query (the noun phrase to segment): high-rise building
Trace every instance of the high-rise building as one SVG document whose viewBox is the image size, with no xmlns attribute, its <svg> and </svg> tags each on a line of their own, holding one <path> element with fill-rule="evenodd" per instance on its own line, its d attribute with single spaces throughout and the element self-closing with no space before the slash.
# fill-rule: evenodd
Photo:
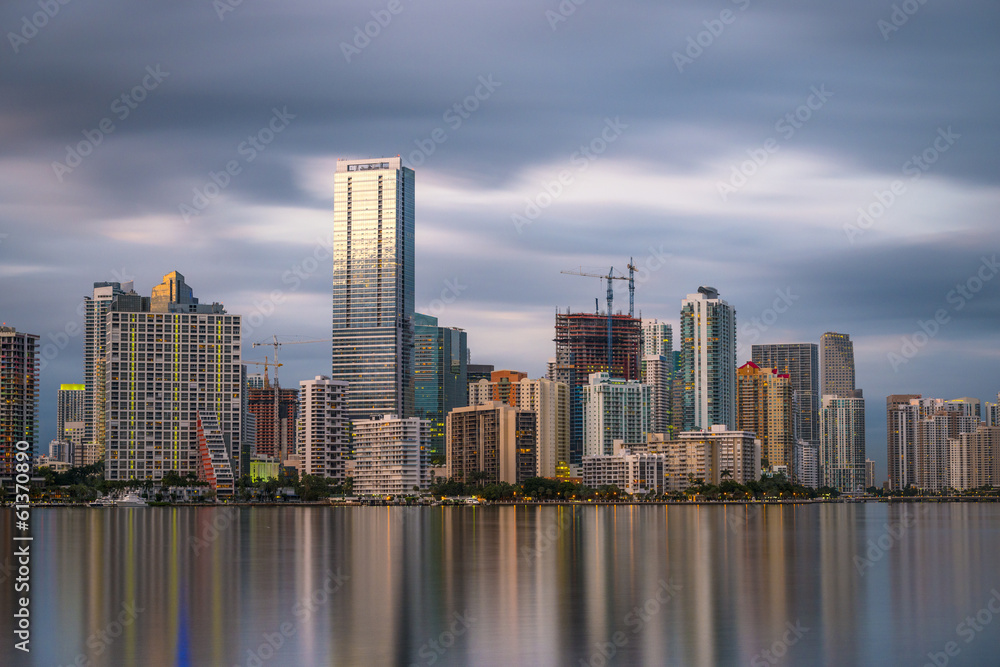
<svg viewBox="0 0 1000 667">
<path fill-rule="evenodd" d="M 1000 426 L 1000 391 L 998 393 L 996 402 L 985 402 L 984 411 L 984 421 L 987 426 Z"/>
<path fill-rule="evenodd" d="M 667 486 L 668 459 L 667 455 L 642 452 L 633 453 L 626 449 L 611 455 L 583 456 L 583 483 L 591 489 L 614 485 L 630 495 L 653 493 L 659 494 L 669 490 Z"/>
<path fill-rule="evenodd" d="M 670 357 L 673 350 L 673 339 L 672 328 L 669 323 L 661 322 L 655 319 L 643 319 L 641 324 L 642 330 L 642 356 L 651 355 Z"/>
<path fill-rule="evenodd" d="M 399 157 L 338 161 L 334 178 L 334 226 L 332 348 L 332 380 L 348 382 L 347 415 L 350 420 L 366 419 L 376 415 L 393 414 L 406 418 L 413 415 L 414 407 L 414 172 L 403 166 Z"/>
<path fill-rule="evenodd" d="M 85 321 L 84 346 L 85 424 L 84 442 L 88 447 L 89 453 L 86 457 L 89 464 L 103 458 L 106 422 L 105 397 L 105 370 L 106 313 L 114 297 L 128 293 L 133 293 L 133 283 L 130 281 L 123 284 L 118 282 L 94 282 L 92 295 L 84 298 Z"/>
<path fill-rule="evenodd" d="M 866 473 L 865 480 L 865 488 L 866 490 L 871 487 L 876 486 L 875 481 L 875 462 L 870 459 L 866 459 L 865 462 Z"/>
<path fill-rule="evenodd" d="M 38 409 L 39 374 L 38 335 L 19 332 L 14 327 L 0 326 L 0 468 L 0 478 L 15 476 L 17 444 L 26 441 L 30 446 L 29 453 L 34 456 L 39 454 Z"/>
<path fill-rule="evenodd" d="M 426 490 L 431 482 L 428 447 L 429 421 L 416 418 L 401 419 L 391 414 L 354 422 L 353 426 L 355 459 L 354 464 L 353 489 L 357 495 L 405 495 L 413 493 L 415 489 Z"/>
<path fill-rule="evenodd" d="M 949 484 L 948 461 L 950 450 L 949 441 L 964 433 L 975 431 L 979 424 L 978 405 L 972 400 L 959 399 L 951 400 L 932 398 L 922 398 L 918 395 L 892 395 L 887 398 L 887 458 L 889 466 L 891 489 L 904 489 L 911 486 L 926 490 L 939 491 Z"/>
<path fill-rule="evenodd" d="M 789 343 L 785 344 L 756 344 L 751 347 L 752 361 L 762 368 L 775 368 L 779 374 L 786 374 L 790 377 L 793 393 L 793 400 L 796 406 L 796 440 L 803 440 L 818 445 L 820 441 L 820 432 L 818 420 L 818 412 L 820 404 L 819 377 L 820 373 L 818 345 L 814 343 Z"/>
<path fill-rule="evenodd" d="M 589 383 L 583 388 L 584 456 L 611 455 L 614 451 L 614 441 L 636 442 L 645 441 L 647 434 L 651 432 L 651 389 L 649 385 L 637 381 L 614 378 L 608 373 L 592 373 L 589 378 Z"/>
<path fill-rule="evenodd" d="M 1000 486 L 1000 427 L 980 423 L 974 431 L 963 433 L 949 441 L 949 487 L 961 491 L 979 488 L 985 486 L 996 487 Z"/>
<path fill-rule="evenodd" d="M 81 454 L 86 431 L 86 386 L 82 384 L 61 384 L 57 396 L 57 440 L 70 444 L 66 452 L 72 455 L 68 458 L 58 458 L 62 461 L 75 465 L 74 456 Z"/>
<path fill-rule="evenodd" d="M 821 422 L 820 471 L 823 486 L 831 487 L 843 492 L 853 493 L 863 491 L 865 479 L 865 407 L 863 398 L 824 395 L 820 416 Z"/>
<path fill-rule="evenodd" d="M 914 467 L 915 458 L 914 453 L 907 447 L 907 443 L 915 443 L 915 425 L 914 412 L 909 409 L 900 409 L 900 406 L 909 406 L 912 400 L 921 398 L 921 394 L 903 394 L 899 395 L 889 395 L 886 399 L 887 437 L 887 474 L 890 490 L 903 490 L 916 479 Z"/>
<path fill-rule="evenodd" d="M 345 397 L 348 390 L 347 383 L 334 381 L 326 376 L 317 376 L 313 379 L 300 381 L 302 432 L 302 441 L 298 453 L 302 458 L 302 473 L 331 479 L 339 484 L 345 481 L 345 464 L 349 450 L 349 430 L 344 413 Z"/>
<path fill-rule="evenodd" d="M 570 389 L 570 464 L 580 464 L 583 451 L 584 424 L 583 409 L 583 391 L 593 373 L 607 373 L 616 378 L 639 381 L 642 337 L 642 320 L 625 315 L 613 315 L 611 341 L 611 369 L 608 368 L 608 318 L 606 314 L 570 313 L 557 313 L 555 326 L 556 360 L 553 372 L 554 379 L 568 385 Z"/>
<path fill-rule="evenodd" d="M 282 388 L 275 386 L 266 386 L 260 389 L 254 388 L 245 389 L 248 395 L 247 411 L 255 417 L 255 436 L 253 456 L 266 457 L 283 463 L 292 455 L 298 453 L 296 425 L 299 414 L 299 390 L 294 388 Z"/>
<path fill-rule="evenodd" d="M 771 469 L 783 469 L 790 477 L 793 472 L 794 422 L 791 379 L 787 374 L 782 374 L 773 368 L 762 368 L 753 362 L 748 362 L 737 370 L 737 409 L 736 430 L 754 432 L 762 444 L 763 455 Z"/>
<path fill-rule="evenodd" d="M 855 372 L 855 365 L 853 344 L 848 334 L 829 332 L 822 334 L 819 351 L 821 396 L 856 397 Z"/>
<path fill-rule="evenodd" d="M 568 472 L 569 450 L 569 388 L 565 383 L 557 382 L 545 378 L 531 379 L 516 371 L 494 371 L 493 381 L 481 380 L 477 383 L 469 385 L 469 406 L 486 405 L 496 401 L 527 411 L 533 412 L 536 416 L 537 453 L 536 474 L 542 477 L 554 477 Z M 511 385 L 510 379 L 522 376 Z"/>
<path fill-rule="evenodd" d="M 820 484 L 819 469 L 819 445 L 808 442 L 804 440 L 797 441 L 793 450 L 793 465 L 794 469 L 793 478 L 800 485 L 811 488 L 819 488 Z"/>
<path fill-rule="evenodd" d="M 719 296 L 718 290 L 711 287 L 699 287 L 698 292 L 689 295 L 682 301 L 680 329 L 684 390 L 683 402 L 684 430 L 707 430 L 714 425 L 724 425 L 732 429 L 736 422 L 736 310 Z"/>
<path fill-rule="evenodd" d="M 430 454 L 443 455 L 445 431 L 444 422 L 445 415 L 456 407 L 462 407 L 468 405 L 467 334 L 463 329 L 439 327 L 437 318 L 418 313 L 415 316 L 414 339 L 415 373 L 414 408 L 416 417 L 429 421 L 431 434 L 425 444 L 429 449 Z"/>
<path fill-rule="evenodd" d="M 651 387 L 651 418 L 650 428 L 652 432 L 671 435 L 675 433 L 673 426 L 673 354 L 669 356 L 657 355 L 644 355 L 641 360 L 641 381 Z"/>
<path fill-rule="evenodd" d="M 529 411 L 524 411 L 499 402 L 492 402 L 485 405 L 457 408 L 448 414 L 446 420 L 447 465 L 448 477 L 471 482 L 473 473 L 485 473 L 485 483 L 505 482 L 516 484 L 536 475 L 536 415 Z"/>
<path fill-rule="evenodd" d="M 108 305 L 103 328 L 106 333 L 104 393 L 106 398 L 107 440 L 105 451 L 105 477 L 110 480 L 160 480 L 169 471 L 215 476 L 219 494 L 227 493 L 227 475 L 239 477 L 241 456 L 243 371 L 241 361 L 241 316 L 227 314 L 221 304 L 198 304 L 189 291 L 177 290 L 181 302 L 156 300 L 157 311 L 151 311 L 151 299 L 132 294 L 116 298 Z M 183 285 L 183 277 L 173 272 L 154 293 Z M 221 469 L 223 458 L 228 461 L 229 473 Z M 220 458 L 220 447 L 224 448 L 225 456 Z"/>
</svg>

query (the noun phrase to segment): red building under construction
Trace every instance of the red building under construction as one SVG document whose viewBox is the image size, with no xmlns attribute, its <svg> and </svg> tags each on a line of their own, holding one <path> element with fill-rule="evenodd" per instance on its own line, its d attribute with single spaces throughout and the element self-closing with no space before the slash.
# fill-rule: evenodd
<svg viewBox="0 0 1000 667">
<path fill-rule="evenodd" d="M 256 442 L 255 455 L 273 457 L 283 463 L 288 455 L 296 453 L 296 425 L 298 402 L 298 389 L 290 389 L 270 387 L 249 388 L 248 410 L 256 417 Z"/>
</svg>

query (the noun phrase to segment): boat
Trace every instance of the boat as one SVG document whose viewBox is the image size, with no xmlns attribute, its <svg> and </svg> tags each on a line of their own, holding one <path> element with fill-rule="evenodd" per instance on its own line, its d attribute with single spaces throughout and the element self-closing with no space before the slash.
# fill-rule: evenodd
<svg viewBox="0 0 1000 667">
<path fill-rule="evenodd" d="M 120 507 L 147 507 L 148 505 L 146 501 L 140 497 L 138 493 L 133 491 L 116 501 L 115 506 Z"/>
<path fill-rule="evenodd" d="M 94 502 L 89 503 L 89 507 L 97 508 L 114 507 L 115 503 L 114 499 L 108 496 L 107 496 L 96 499 Z"/>
</svg>

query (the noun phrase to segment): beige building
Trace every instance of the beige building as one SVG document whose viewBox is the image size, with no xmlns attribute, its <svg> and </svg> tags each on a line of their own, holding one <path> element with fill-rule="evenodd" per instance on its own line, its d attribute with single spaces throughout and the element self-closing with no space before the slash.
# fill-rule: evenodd
<svg viewBox="0 0 1000 667">
<path fill-rule="evenodd" d="M 727 479 L 743 484 L 760 479 L 761 459 L 761 443 L 751 431 L 730 431 L 722 424 L 712 426 L 710 431 L 693 431 L 680 433 L 677 441 L 685 444 L 702 443 L 707 449 L 703 455 L 705 459 L 705 483 L 718 484 Z M 666 443 L 668 447 L 673 447 L 673 443 Z M 690 457 L 690 453 L 685 453 L 685 457 Z"/>
<path fill-rule="evenodd" d="M 762 368 L 751 361 L 737 369 L 737 430 L 754 432 L 762 445 L 762 457 L 766 459 L 771 468 L 783 467 L 787 472 L 792 469 L 795 439 L 791 378 L 786 374 L 780 374 L 774 368 Z"/>
<path fill-rule="evenodd" d="M 555 477 L 558 470 L 569 463 L 569 385 L 543 378 L 530 380 L 521 373 L 519 378 L 512 382 L 514 371 L 494 371 L 491 381 L 482 380 L 469 385 L 469 406 L 484 405 L 499 400 L 519 409 L 534 412 L 536 416 L 537 453 L 536 458 L 536 475 L 542 477 Z"/>
<path fill-rule="evenodd" d="M 413 493 L 415 487 L 420 490 L 427 489 L 432 480 L 429 463 L 430 447 L 430 421 L 417 418 L 401 419 L 391 414 L 354 421 L 354 459 L 353 464 L 354 492 L 359 495 L 404 495 Z"/>
<path fill-rule="evenodd" d="M 961 491 L 978 488 L 985 485 L 995 487 L 1000 486 L 1000 427 L 987 425 L 982 422 L 975 431 L 961 434 L 956 438 L 949 440 L 949 487 Z"/>
<path fill-rule="evenodd" d="M 536 414 L 530 411 L 520 410 L 502 402 L 495 401 L 487 404 L 454 409 L 446 416 L 446 452 L 448 477 L 468 481 L 474 473 L 486 472 L 486 483 L 505 482 L 515 484 L 536 475 Z"/>
</svg>

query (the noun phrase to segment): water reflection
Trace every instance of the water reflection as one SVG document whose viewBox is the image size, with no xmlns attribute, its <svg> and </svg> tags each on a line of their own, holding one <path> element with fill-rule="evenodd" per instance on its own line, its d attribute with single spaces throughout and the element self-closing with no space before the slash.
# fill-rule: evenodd
<svg viewBox="0 0 1000 667">
<path fill-rule="evenodd" d="M 4 664 L 59 665 L 297 665 L 634 664 L 641 665 L 820 664 L 849 665 L 922 664 L 949 641 L 960 641 L 963 664 L 991 664 L 1000 633 L 1000 618 L 966 643 L 955 626 L 983 607 L 1000 581 L 995 559 L 1000 547 L 1000 507 L 993 505 L 871 505 L 666 507 L 598 506 L 387 508 L 252 508 L 38 509 L 33 512 L 33 651 L 28 659 L 5 643 L 0 655 Z M 0 614 L 11 619 L 14 593 L 9 579 L 2 583 Z M 5 513 L 1 537 L 11 544 L 12 517 Z"/>
</svg>

